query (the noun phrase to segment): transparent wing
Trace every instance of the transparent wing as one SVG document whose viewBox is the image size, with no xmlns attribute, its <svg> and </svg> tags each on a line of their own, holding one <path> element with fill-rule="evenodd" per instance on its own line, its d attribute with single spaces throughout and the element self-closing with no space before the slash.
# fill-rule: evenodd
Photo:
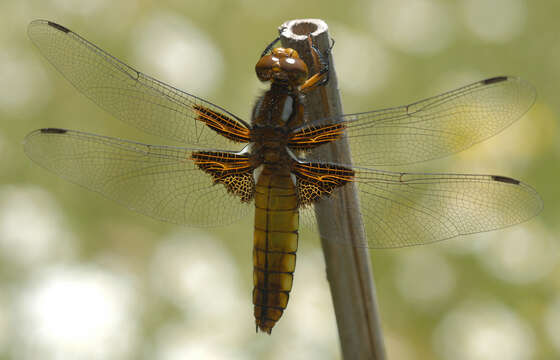
<svg viewBox="0 0 560 360">
<path fill-rule="evenodd" d="M 59 129 L 41 129 L 31 133 L 25 138 L 24 151 L 35 162 L 65 179 L 97 192 L 126 206 L 131 209 L 154 218 L 174 223 L 198 226 L 210 226 L 230 223 L 238 219 L 251 210 L 252 206 L 229 194 L 222 184 L 214 184 L 211 177 L 196 167 L 190 158 L 193 150 L 177 147 L 155 146 L 75 131 Z"/>
<path fill-rule="evenodd" d="M 542 208 L 542 201 L 538 194 L 529 186 L 514 179 L 501 176 L 484 175 L 401 173 L 362 169 L 357 169 L 355 182 L 359 195 L 360 207 L 368 243 L 363 245 L 372 248 L 390 248 L 426 244 L 463 235 L 498 229 L 523 222 L 538 214 Z M 303 224 L 309 225 L 315 222 L 313 213 L 309 207 L 303 211 Z M 330 226 L 340 226 L 341 218 L 332 219 Z M 321 200 L 328 202 L 338 198 L 335 193 L 330 199 Z"/>
<path fill-rule="evenodd" d="M 341 120 L 346 126 L 346 132 L 352 152 L 353 164 L 361 166 L 371 166 L 407 164 L 443 157 L 463 150 L 500 132 L 527 112 L 535 101 L 536 93 L 533 87 L 527 82 L 519 78 L 502 76 L 483 80 L 464 87 L 404 106 L 362 113 L 343 115 Z M 325 122 L 324 119 L 317 122 Z"/>
<path fill-rule="evenodd" d="M 240 145 L 219 135 L 207 126 L 204 121 L 198 120 L 201 111 L 223 114 L 223 121 L 235 122 L 237 126 L 247 132 L 247 125 L 241 119 L 219 107 L 197 97 L 174 88 L 135 70 L 63 26 L 44 20 L 34 20 L 28 27 L 28 35 L 42 53 L 66 79 L 85 95 L 114 116 L 149 133 L 188 144 L 195 147 L 216 148 L 239 151 Z"/>
</svg>

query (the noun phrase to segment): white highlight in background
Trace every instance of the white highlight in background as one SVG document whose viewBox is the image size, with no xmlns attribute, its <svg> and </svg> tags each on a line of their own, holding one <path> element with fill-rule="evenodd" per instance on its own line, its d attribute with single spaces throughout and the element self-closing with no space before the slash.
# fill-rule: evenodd
<svg viewBox="0 0 560 360">
<path fill-rule="evenodd" d="M 548 336 L 552 344 L 558 353 L 560 353 L 560 296 L 558 296 L 548 307 L 543 314 L 543 320 L 545 329 Z"/>
<path fill-rule="evenodd" d="M 527 10 L 526 5 L 524 0 L 464 0 L 463 12 L 467 28 L 476 36 L 483 41 L 498 43 L 504 43 L 512 40 L 522 32 L 525 26 Z"/>
<path fill-rule="evenodd" d="M 0 55 L 0 83 L 4 84 L 0 89 L 0 108 L 2 112 L 15 113 L 21 118 L 29 117 L 42 108 L 47 101 L 52 91 L 48 82 L 43 64 L 39 63 L 38 55 L 30 58 L 28 54 L 18 51 L 14 49 L 4 48 Z"/>
<path fill-rule="evenodd" d="M 374 30 L 386 43 L 403 52 L 422 55 L 427 55 L 435 53 L 444 49 L 451 43 L 454 37 L 454 27 L 450 12 L 444 3 L 430 0 L 381 0 L 372 3 L 371 14 L 371 24 Z"/>
<path fill-rule="evenodd" d="M 156 13 L 149 16 L 143 23 L 137 23 L 137 29 L 130 31 L 135 34 L 135 39 L 131 42 L 135 45 L 134 51 L 138 60 L 133 67 L 153 77 L 166 82 L 187 92 L 199 96 L 206 95 L 212 91 L 220 80 L 223 74 L 224 63 L 222 55 L 211 39 L 201 30 L 197 28 L 186 18 L 169 13 Z"/>
<path fill-rule="evenodd" d="M 34 265 L 39 265 L 53 258 L 67 258 L 74 253 L 72 236 L 67 229 L 55 200 L 45 191 L 37 187 L 31 187 L 5 185 L 0 188 L 0 257 L 6 262 L 16 265 L 28 267 Z"/>
<path fill-rule="evenodd" d="M 451 267 L 444 256 L 431 249 L 426 249 L 413 248 L 409 249 L 402 249 L 402 255 L 400 252 L 397 257 L 396 270 L 396 284 L 401 296 L 418 307 L 439 307 L 442 302 L 448 299 L 455 287 L 455 275 Z"/>
<path fill-rule="evenodd" d="M 130 355 L 136 346 L 136 313 L 135 294 L 131 283 L 126 279 L 92 266 L 55 266 L 42 271 L 21 293 L 16 312 L 17 354 L 12 354 L 19 359 L 102 359 L 106 360 L 121 358 Z"/>
<path fill-rule="evenodd" d="M 501 280 L 518 284 L 526 284 L 538 281 L 550 273 L 558 263 L 559 253 L 558 237 L 548 232 L 537 220 L 496 233 L 489 236 L 487 249 L 477 255 L 487 271 Z"/>
<path fill-rule="evenodd" d="M 466 302 L 458 306 L 447 314 L 435 330 L 433 339 L 435 350 L 442 359 L 465 360 L 494 360 L 498 359 L 519 360 L 530 360 L 535 352 L 535 337 L 531 328 L 515 313 L 499 302 L 489 302 Z"/>
<path fill-rule="evenodd" d="M 391 57 L 389 53 L 382 45 L 377 42 L 369 35 L 355 32 L 341 25 L 337 26 L 336 25 L 331 27 L 337 31 L 332 36 L 336 38 L 336 44 L 333 50 L 333 55 L 336 61 L 339 85 L 343 94 L 353 96 L 363 96 L 369 92 L 374 91 L 381 91 L 390 79 L 393 67 Z"/>
</svg>

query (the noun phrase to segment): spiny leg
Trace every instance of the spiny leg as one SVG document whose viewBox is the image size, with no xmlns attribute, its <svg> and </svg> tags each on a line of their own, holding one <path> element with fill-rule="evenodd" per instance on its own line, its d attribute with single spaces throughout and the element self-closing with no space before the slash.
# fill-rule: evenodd
<svg viewBox="0 0 560 360">
<path fill-rule="evenodd" d="M 263 51 L 261 54 L 261 58 L 268 54 L 280 40 L 280 36 L 279 36 L 276 38 L 270 43 L 267 46 Z"/>
<path fill-rule="evenodd" d="M 270 43 L 267 46 L 261 54 L 261 58 L 268 54 L 280 40 L 282 38 L 279 36 L 276 38 Z M 284 26 L 282 26 L 279 32 L 280 32 L 281 35 L 287 28 Z"/>
<path fill-rule="evenodd" d="M 334 39 L 331 46 L 322 54 L 315 43 L 311 34 L 308 34 L 308 42 L 311 49 L 315 67 L 319 69 L 317 73 L 312 76 L 300 87 L 300 91 L 306 93 L 320 86 L 323 86 L 327 84 L 329 80 L 329 63 L 328 58 L 335 43 Z"/>
</svg>

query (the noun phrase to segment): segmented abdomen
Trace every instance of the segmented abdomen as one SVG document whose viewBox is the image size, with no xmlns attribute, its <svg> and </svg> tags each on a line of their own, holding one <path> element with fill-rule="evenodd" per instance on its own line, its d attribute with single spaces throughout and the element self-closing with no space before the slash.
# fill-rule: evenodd
<svg viewBox="0 0 560 360">
<path fill-rule="evenodd" d="M 255 223 L 253 256 L 254 266 L 254 286 L 253 295 L 254 313 L 257 327 L 264 332 L 271 333 L 272 328 L 282 315 L 287 305 L 292 284 L 295 267 L 298 235 L 299 216 L 297 206 L 298 204 L 295 185 L 290 175 L 289 169 L 278 170 L 273 171 L 265 166 L 257 181 L 255 196 Z"/>
</svg>

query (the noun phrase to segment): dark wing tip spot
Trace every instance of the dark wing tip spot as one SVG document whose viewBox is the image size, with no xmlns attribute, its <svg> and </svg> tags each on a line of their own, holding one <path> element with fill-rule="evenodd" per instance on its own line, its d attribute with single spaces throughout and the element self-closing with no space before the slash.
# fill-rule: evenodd
<svg viewBox="0 0 560 360">
<path fill-rule="evenodd" d="M 53 22 L 49 21 L 48 20 L 48 25 L 52 27 L 65 33 L 69 33 L 70 31 L 70 30 L 63 26 Z"/>
<path fill-rule="evenodd" d="M 40 129 L 41 134 L 42 133 L 49 134 L 63 134 L 67 132 L 67 130 L 58 128 L 42 128 L 44 129 Z"/>
<path fill-rule="evenodd" d="M 499 76 L 491 78 L 483 80 L 482 79 L 482 84 L 487 85 L 502 82 L 507 80 L 509 78 L 506 76 Z"/>
<path fill-rule="evenodd" d="M 497 175 L 491 177 L 495 181 L 507 183 L 517 185 L 521 184 L 519 183 L 521 182 L 515 179 L 503 176 L 495 176 Z"/>
</svg>

